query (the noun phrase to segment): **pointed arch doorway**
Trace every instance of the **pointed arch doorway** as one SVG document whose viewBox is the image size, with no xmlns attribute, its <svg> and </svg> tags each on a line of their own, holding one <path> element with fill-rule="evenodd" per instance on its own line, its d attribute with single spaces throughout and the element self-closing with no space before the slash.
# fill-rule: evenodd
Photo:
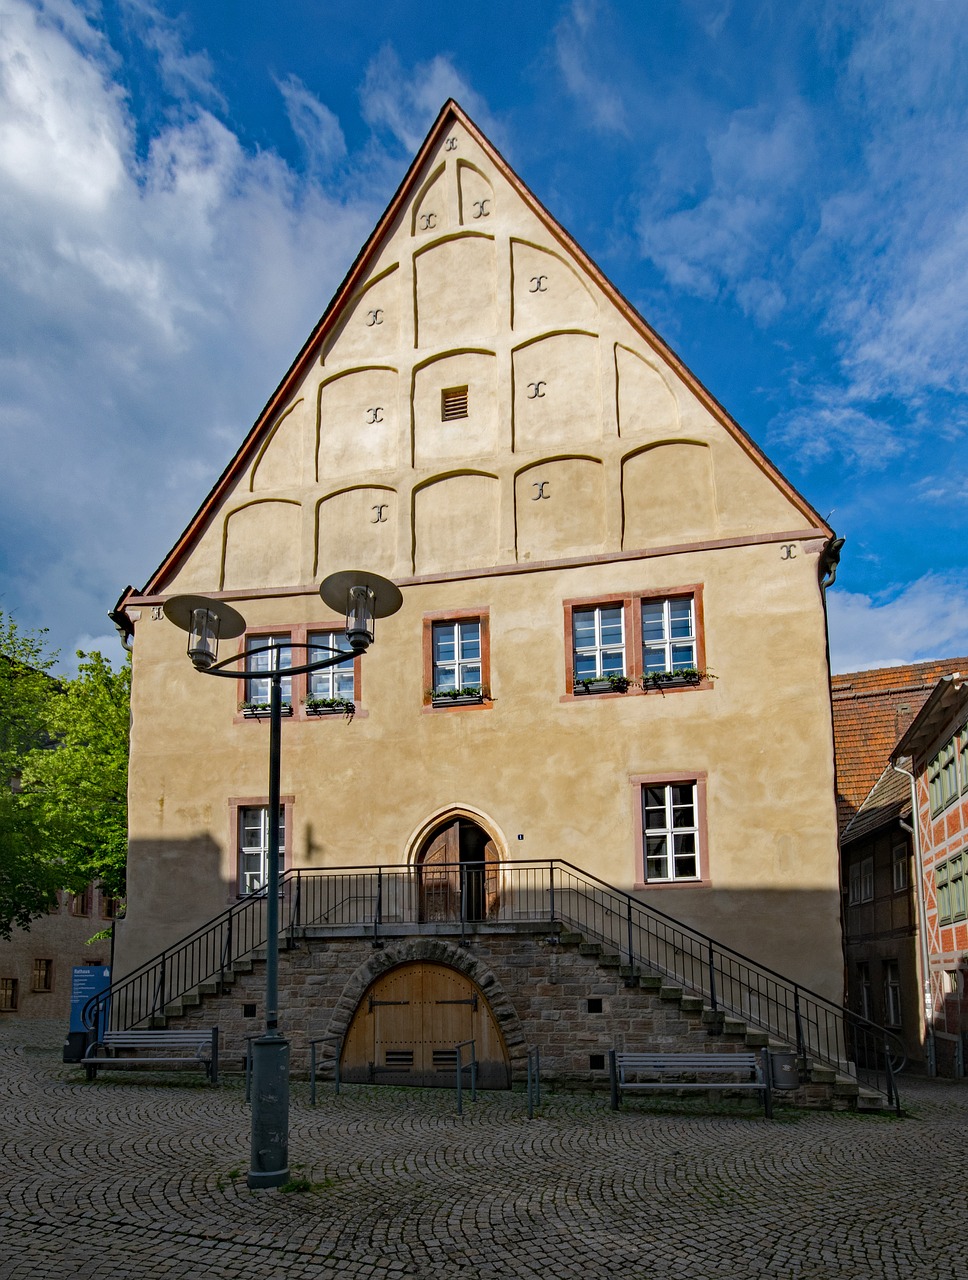
<svg viewBox="0 0 968 1280">
<path fill-rule="evenodd" d="M 421 846 L 416 858 L 421 922 L 484 921 L 496 917 L 500 906 L 499 855 L 496 843 L 478 823 L 467 817 L 451 817 L 435 828 Z"/>
</svg>

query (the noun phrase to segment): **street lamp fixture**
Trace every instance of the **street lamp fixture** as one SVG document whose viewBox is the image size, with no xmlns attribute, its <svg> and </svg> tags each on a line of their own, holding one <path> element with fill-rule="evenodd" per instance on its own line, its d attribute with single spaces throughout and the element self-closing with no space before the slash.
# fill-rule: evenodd
<svg viewBox="0 0 968 1280">
<path fill-rule="evenodd" d="M 281 648 L 293 646 L 274 643 L 218 661 L 218 640 L 239 638 L 247 628 L 243 616 L 223 601 L 200 596 L 183 595 L 170 598 L 164 605 L 165 616 L 188 634 L 188 655 L 197 672 L 237 680 L 242 674 L 236 664 L 258 653 L 271 653 L 270 672 L 269 796 L 266 901 L 266 982 L 264 1034 L 251 1043 L 251 1102 L 252 1112 L 250 1166 L 247 1181 L 249 1188 L 273 1188 L 288 1181 L 289 1045 L 279 1032 L 278 1011 L 280 782 L 282 679 L 336 665 L 346 660 L 346 651 L 318 644 L 306 647 L 308 661 L 281 669 L 276 658 Z M 354 654 L 363 654 L 374 641 L 376 619 L 397 613 L 403 602 L 402 594 L 392 582 L 369 572 L 351 570 L 330 574 L 319 587 L 320 598 L 332 609 L 346 613 L 345 634 Z M 329 656 L 313 656 L 326 647 Z"/>
</svg>

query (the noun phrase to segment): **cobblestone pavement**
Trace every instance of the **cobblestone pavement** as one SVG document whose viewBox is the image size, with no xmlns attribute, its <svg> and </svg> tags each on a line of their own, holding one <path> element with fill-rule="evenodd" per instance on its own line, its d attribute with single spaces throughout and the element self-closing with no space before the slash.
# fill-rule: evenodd
<svg viewBox="0 0 968 1280">
<path fill-rule="evenodd" d="M 968 1130 L 968 1086 L 947 1082 L 905 1082 L 906 1118 L 780 1112 L 772 1124 L 758 1114 L 684 1104 L 682 1113 L 634 1100 L 612 1115 L 603 1095 L 546 1092 L 539 1114 L 529 1122 L 523 1093 L 485 1094 L 459 1118 L 450 1091 L 354 1087 L 321 1091 L 319 1107 L 309 1108 L 306 1082 L 293 1083 L 290 1154 L 292 1173 L 313 1185 L 307 1192 L 246 1189 L 249 1116 L 240 1084 L 208 1088 L 199 1076 L 105 1075 L 94 1085 L 59 1060 L 63 1031 L 58 1025 L 0 1022 L 0 1279 L 5 1280 L 161 1280 L 252 1276 L 264 1280 L 401 1280 L 405 1277 L 649 1280 L 714 1278 L 968 1280 L 968 1262 L 961 1229 Z"/>
</svg>

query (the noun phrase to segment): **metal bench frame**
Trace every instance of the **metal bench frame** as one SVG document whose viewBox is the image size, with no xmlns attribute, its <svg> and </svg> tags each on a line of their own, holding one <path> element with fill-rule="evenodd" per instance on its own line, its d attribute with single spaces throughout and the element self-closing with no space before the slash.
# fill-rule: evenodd
<svg viewBox="0 0 968 1280">
<path fill-rule="evenodd" d="M 618 1110 L 622 1092 L 659 1089 L 690 1090 L 740 1090 L 755 1091 L 760 1094 L 766 1117 L 772 1118 L 771 1076 L 768 1050 L 763 1050 L 762 1056 L 756 1053 L 658 1053 L 617 1051 L 609 1050 L 609 1063 L 612 1110 Z M 629 1076 L 646 1075 L 657 1078 L 629 1080 Z"/>
<path fill-rule="evenodd" d="M 95 1080 L 99 1069 L 124 1069 L 144 1067 L 202 1067 L 212 1085 L 218 1084 L 219 1027 L 194 1030 L 144 1030 L 108 1031 L 88 1048 L 80 1064 L 84 1066 L 89 1080 Z M 183 1051 L 176 1056 L 174 1050 Z"/>
</svg>

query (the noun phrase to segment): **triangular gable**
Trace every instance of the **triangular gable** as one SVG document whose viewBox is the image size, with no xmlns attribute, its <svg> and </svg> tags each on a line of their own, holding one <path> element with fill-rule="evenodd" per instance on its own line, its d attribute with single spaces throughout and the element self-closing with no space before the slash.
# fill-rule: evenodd
<svg viewBox="0 0 968 1280">
<path fill-rule="evenodd" d="M 577 265 L 614 306 L 655 356 L 692 394 L 806 521 L 809 529 L 817 536 L 832 537 L 831 529 L 655 331 L 645 321 L 559 223 L 548 212 L 455 101 L 447 101 L 402 182 L 314 330 L 236 453 L 181 537 L 146 584 L 143 595 L 162 594 L 207 527 L 215 510 L 264 449 L 281 413 L 312 368 L 373 269 L 389 234 L 419 194 L 429 160 L 440 150 L 455 124 L 461 125 L 561 249 L 562 256 Z M 581 334 L 576 330 L 562 337 L 578 341 Z M 634 352 L 624 357 L 634 365 Z"/>
</svg>

